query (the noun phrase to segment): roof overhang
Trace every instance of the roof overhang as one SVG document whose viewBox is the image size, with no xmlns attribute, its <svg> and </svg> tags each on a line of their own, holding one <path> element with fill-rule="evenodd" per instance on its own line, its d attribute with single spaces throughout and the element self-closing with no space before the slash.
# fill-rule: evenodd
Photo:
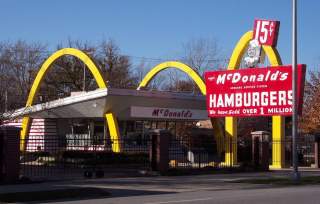
<svg viewBox="0 0 320 204">
<path fill-rule="evenodd" d="M 15 110 L 14 112 L 8 112 L 4 114 L 4 118 L 16 118 L 25 116 L 29 116 L 32 118 L 96 118 L 103 117 L 104 114 L 108 112 L 112 112 L 116 115 L 118 119 L 130 119 L 130 107 L 134 106 L 149 107 L 168 108 L 185 109 L 206 110 L 206 104 L 205 97 L 201 95 L 194 95 L 186 93 L 169 92 L 159 91 L 151 91 L 137 90 L 121 89 L 109 88 L 107 89 L 99 89 L 81 94 L 60 99 Z"/>
</svg>

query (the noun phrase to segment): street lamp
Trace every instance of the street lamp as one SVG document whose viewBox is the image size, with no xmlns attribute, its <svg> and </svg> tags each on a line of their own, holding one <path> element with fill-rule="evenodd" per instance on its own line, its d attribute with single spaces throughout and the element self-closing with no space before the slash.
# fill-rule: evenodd
<svg viewBox="0 0 320 204">
<path fill-rule="evenodd" d="M 86 84 L 86 66 L 84 62 L 83 64 L 83 92 L 85 92 Z M 83 50 L 86 54 L 91 55 L 93 54 L 95 50 L 92 48 L 90 49 L 85 49 Z"/>
<path fill-rule="evenodd" d="M 297 107 L 297 83 L 296 85 L 297 79 L 297 0 L 292 0 L 292 71 L 293 75 L 292 82 L 292 91 L 293 95 L 292 106 L 292 137 L 292 147 L 293 169 L 293 181 L 298 182 L 300 178 L 300 175 L 298 171 L 297 150 L 297 146 L 296 142 L 297 136 L 298 120 Z"/>
</svg>

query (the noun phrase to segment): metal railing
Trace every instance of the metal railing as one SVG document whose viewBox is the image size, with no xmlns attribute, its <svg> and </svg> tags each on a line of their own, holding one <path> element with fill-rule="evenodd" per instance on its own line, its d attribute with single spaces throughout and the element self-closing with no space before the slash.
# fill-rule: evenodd
<svg viewBox="0 0 320 204">
<path fill-rule="evenodd" d="M 237 147 L 236 164 L 225 162 L 226 149 L 224 146 L 218 153 L 217 142 L 210 140 L 205 141 L 201 140 L 198 141 L 187 139 L 176 139 L 171 141 L 169 152 L 170 168 L 194 168 L 198 169 L 203 168 L 241 168 L 250 166 L 254 168 L 252 140 L 240 140 L 236 142 L 235 141 L 231 142 L 230 147 L 235 146 Z M 299 167 L 312 167 L 315 161 L 314 141 L 302 140 L 297 141 Z M 270 165 L 277 160 L 272 161 L 272 154 L 278 154 L 278 151 L 272 151 L 274 144 L 281 144 L 283 148 L 284 167 L 292 167 L 292 140 L 284 140 L 282 141 L 277 141 L 267 142 L 268 146 L 268 155 Z M 274 155 L 274 158 L 281 158 L 277 155 Z M 259 142 L 258 147 L 263 142 Z"/>
<path fill-rule="evenodd" d="M 136 140 L 124 139 L 113 142 L 119 143 L 122 149 L 121 153 L 116 153 L 112 152 L 112 142 L 108 139 L 103 140 L 101 144 L 95 144 L 95 140 L 84 135 L 77 135 L 77 137 L 57 137 L 45 138 L 41 137 L 35 138 L 30 138 L 25 141 L 27 147 L 25 151 L 21 151 L 20 156 L 21 175 L 33 179 L 57 179 L 78 178 L 82 177 L 88 172 L 100 171 L 118 174 L 122 171 L 125 172 L 129 171 L 136 172 L 140 170 L 146 170 L 150 168 L 149 155 L 148 149 L 149 151 L 150 140 Z M 24 142 L 22 139 L 20 142 Z"/>
<path fill-rule="evenodd" d="M 21 175 L 34 179 L 40 178 L 49 179 L 61 179 L 81 177 L 88 171 L 94 172 L 101 171 L 112 173 L 117 173 L 123 171 L 130 171 L 151 170 L 150 157 L 151 140 L 147 138 L 141 139 L 121 139 L 113 142 L 120 144 L 121 152 L 117 153 L 112 152 L 112 143 L 110 139 L 104 139 L 98 142 L 95 137 L 91 138 L 86 135 L 80 135 L 72 136 L 68 136 L 35 137 L 20 142 L 26 142 L 26 150 L 21 152 L 20 161 Z M 237 160 L 236 164 L 225 162 L 225 147 L 219 149 L 215 140 L 197 138 L 193 139 L 181 138 L 172 138 L 168 147 L 169 161 L 169 167 L 173 169 L 211 169 L 240 168 L 254 165 L 253 158 L 252 143 L 251 139 L 240 139 L 229 146 L 237 146 Z M 306 140 L 297 140 L 299 166 L 306 166 L 311 167 L 315 162 L 314 141 Z M 292 164 L 291 152 L 292 146 L 291 140 L 283 140 L 285 141 L 268 142 L 268 152 L 269 164 L 272 164 L 272 147 L 276 144 L 281 144 L 284 146 L 285 164 L 289 168 Z"/>
</svg>

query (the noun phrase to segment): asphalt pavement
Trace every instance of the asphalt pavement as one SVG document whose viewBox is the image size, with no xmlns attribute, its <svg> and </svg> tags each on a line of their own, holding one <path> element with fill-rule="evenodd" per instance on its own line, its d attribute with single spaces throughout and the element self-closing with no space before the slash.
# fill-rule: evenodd
<svg viewBox="0 0 320 204">
<path fill-rule="evenodd" d="M 96 189 L 102 191 L 108 192 L 108 195 L 101 198 L 96 197 L 68 198 L 60 200 L 49 200 L 45 202 L 54 203 L 115 203 L 119 204 L 124 203 L 128 203 L 132 204 L 139 203 L 151 204 L 180 203 L 257 203 L 320 203 L 320 185 L 314 185 L 281 187 L 268 184 L 251 184 L 237 181 L 244 179 L 244 180 L 261 178 L 265 179 L 272 178 L 286 178 L 290 177 L 290 172 L 286 171 L 278 171 L 274 172 L 246 173 L 220 174 L 183 176 L 166 176 L 144 177 L 120 178 L 113 178 L 73 180 L 56 182 L 49 182 L 29 184 L 11 185 L 0 185 L 0 194 L 28 193 L 33 192 L 35 197 L 45 191 L 49 192 L 57 190 L 82 189 L 82 192 L 86 192 L 85 188 L 92 190 Z M 320 171 L 304 171 L 301 176 L 320 176 Z M 37 203 L 45 203 L 42 200 Z"/>
<path fill-rule="evenodd" d="M 256 189 L 251 189 L 217 190 L 197 191 L 176 193 L 172 193 L 156 195 L 146 195 L 125 197 L 121 197 L 89 200 L 73 201 L 63 203 L 70 204 L 76 203 L 79 204 L 85 203 L 106 204 L 177 204 L 181 203 L 192 204 L 259 204 L 300 204 L 304 203 L 309 204 L 320 204 L 320 186 L 300 186 L 298 187 L 286 187 L 278 188 Z"/>
</svg>

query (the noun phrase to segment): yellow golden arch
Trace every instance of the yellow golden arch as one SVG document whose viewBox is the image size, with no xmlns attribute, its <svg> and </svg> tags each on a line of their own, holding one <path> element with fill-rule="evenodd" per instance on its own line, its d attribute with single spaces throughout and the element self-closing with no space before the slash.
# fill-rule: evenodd
<svg viewBox="0 0 320 204">
<path fill-rule="evenodd" d="M 285 134 L 284 129 L 284 117 L 278 116 L 272 116 L 272 163 L 271 168 L 284 168 L 284 146 L 282 142 Z M 236 164 L 237 162 L 237 118 L 233 117 L 225 117 L 225 133 L 226 137 L 225 148 L 225 162 L 230 165 Z M 237 44 L 231 56 L 230 61 L 228 66 L 228 70 L 238 69 L 241 61 L 249 43 L 253 38 L 253 31 L 249 31 L 243 35 Z M 262 46 L 262 47 L 268 58 L 271 66 L 277 66 L 282 64 L 280 56 L 276 48 L 269 46 Z"/>
<path fill-rule="evenodd" d="M 138 91 L 142 88 L 147 86 L 150 81 L 160 72 L 166 69 L 170 68 L 174 68 L 179 70 L 187 74 L 196 84 L 199 88 L 202 94 L 206 96 L 206 86 L 203 80 L 196 71 L 187 65 L 183 63 L 176 61 L 168 61 L 160 64 L 151 69 L 146 75 L 140 83 L 140 84 L 137 89 Z M 222 148 L 223 144 L 223 130 L 220 123 L 218 119 L 212 118 L 211 120 L 213 127 L 215 127 L 213 132 L 216 137 L 217 144 L 217 149 L 220 154 L 224 148 Z"/>
<path fill-rule="evenodd" d="M 36 95 L 40 87 L 40 85 L 51 65 L 59 58 L 65 55 L 70 55 L 76 57 L 82 61 L 87 67 L 90 71 L 94 77 L 99 88 L 107 88 L 106 80 L 104 78 L 100 70 L 91 58 L 85 53 L 77 49 L 71 48 L 65 48 L 57 51 L 48 58 L 43 64 L 38 72 L 36 77 L 33 83 L 27 100 L 26 107 L 32 106 Z M 120 152 L 120 146 L 117 140 L 119 135 L 118 125 L 113 113 L 112 112 L 106 113 L 104 117 L 105 117 L 109 127 L 110 138 L 116 141 L 113 144 L 112 148 L 114 152 Z M 29 131 L 30 117 L 24 117 L 22 121 L 21 138 L 20 149 L 23 150 L 25 149 L 25 141 Z"/>
<path fill-rule="evenodd" d="M 200 90 L 203 95 L 206 95 L 206 86 L 204 82 L 197 72 L 195 72 L 192 68 L 185 64 L 177 61 L 167 61 L 169 62 L 164 62 L 156 66 L 149 71 L 140 83 L 140 84 L 137 89 L 140 90 L 140 88 L 145 87 L 148 85 L 148 84 L 153 78 L 156 75 L 160 72 L 166 69 L 171 68 L 175 68 L 183 72 L 184 72 L 196 83 Z"/>
</svg>

